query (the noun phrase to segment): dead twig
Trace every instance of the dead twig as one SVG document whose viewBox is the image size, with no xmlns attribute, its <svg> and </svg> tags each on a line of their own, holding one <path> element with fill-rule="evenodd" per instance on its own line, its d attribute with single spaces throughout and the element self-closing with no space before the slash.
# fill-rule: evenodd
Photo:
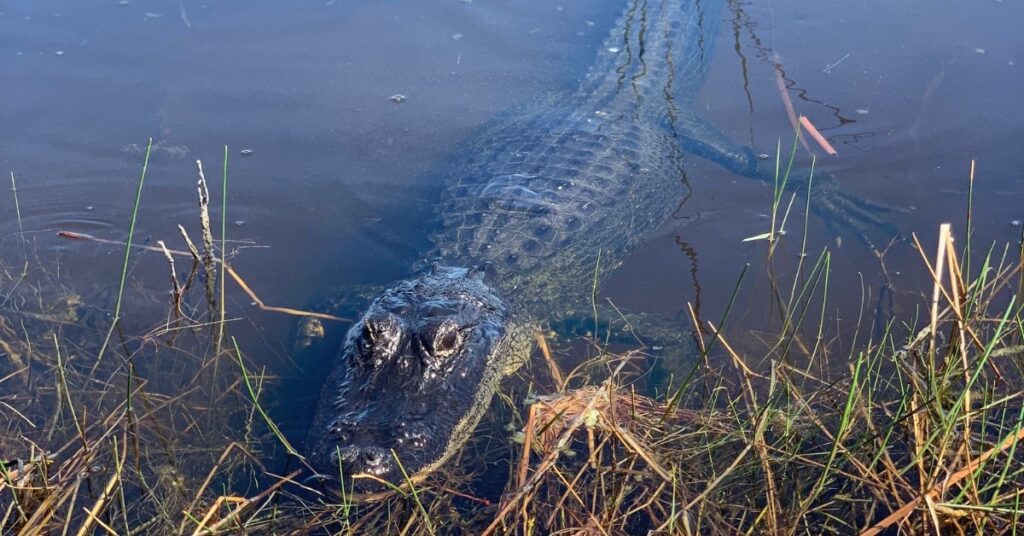
<svg viewBox="0 0 1024 536">
<path fill-rule="evenodd" d="M 801 115 L 799 119 L 800 124 L 803 128 L 822 148 L 828 155 L 838 155 L 837 151 L 833 147 L 811 122 L 806 116 Z"/>
<path fill-rule="evenodd" d="M 181 308 L 182 289 L 178 281 L 175 266 L 174 259 L 163 240 L 158 240 L 157 243 L 161 249 L 168 263 L 170 272 L 170 277 L 172 284 L 172 298 L 176 318 L 181 318 L 183 315 Z"/>
<path fill-rule="evenodd" d="M 204 248 L 202 258 L 206 276 L 205 283 L 206 297 L 211 313 L 216 310 L 216 304 L 213 284 L 216 280 L 215 264 L 213 250 L 213 241 L 209 213 L 209 194 L 206 180 L 204 175 L 201 160 L 196 161 L 199 178 L 197 184 L 197 188 L 199 195 L 200 221 Z"/>
<path fill-rule="evenodd" d="M 221 259 L 214 257 L 213 262 L 223 263 L 225 270 L 260 310 L 267 312 L 276 312 L 295 316 L 310 317 L 343 322 L 347 322 L 351 319 L 328 314 L 307 311 L 290 308 L 266 305 L 245 282 L 233 268 Z M 58 231 L 58 236 L 63 238 L 115 245 L 125 245 L 119 241 L 104 239 L 90 235 L 69 231 Z M 161 252 L 160 248 L 149 246 L 133 244 L 133 247 L 146 250 Z M 191 256 L 191 253 L 179 250 L 167 249 L 169 253 L 174 255 Z"/>
</svg>

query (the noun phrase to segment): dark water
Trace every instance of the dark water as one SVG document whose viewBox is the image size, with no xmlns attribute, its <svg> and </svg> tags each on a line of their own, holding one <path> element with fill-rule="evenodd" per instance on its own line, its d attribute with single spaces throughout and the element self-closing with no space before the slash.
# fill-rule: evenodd
<svg viewBox="0 0 1024 536">
<path fill-rule="evenodd" d="M 267 303 L 301 306 L 330 286 L 388 282 L 403 275 L 426 247 L 438 188 L 428 172 L 473 129 L 518 103 L 574 87 L 623 6 L 618 1 L 550 0 L 233 2 L 87 1 L 0 1 L 0 171 L 16 173 L 24 229 L 42 252 L 59 264 L 59 281 L 98 301 L 116 286 L 121 250 L 58 239 L 54 231 L 67 230 L 124 240 L 146 141 L 151 136 L 155 145 L 143 197 L 137 236 L 180 247 L 175 226 L 182 222 L 197 236 L 194 160 L 203 159 L 218 204 L 222 146 L 230 146 L 228 238 L 242 241 L 234 264 Z M 952 221 L 962 234 L 971 158 L 976 160 L 975 243 L 1017 243 L 1024 214 L 1024 158 L 1019 148 L 1024 132 L 1024 3 L 988 0 L 943 3 L 915 0 L 904 2 L 731 2 L 725 12 L 711 74 L 697 102 L 703 114 L 737 140 L 768 154 L 793 138 L 776 77 L 783 76 L 797 113 L 808 116 L 837 148 L 839 156 L 819 158 L 818 169 L 834 174 L 850 191 L 909 210 L 886 216 L 899 231 L 933 244 L 939 222 Z M 752 263 L 729 322 L 740 339 L 778 320 L 763 270 L 765 243 L 741 240 L 767 231 L 770 189 L 705 162 L 691 161 L 688 173 L 692 192 L 675 215 L 620 270 L 604 294 L 623 307 L 678 316 L 693 302 L 700 317 L 717 321 L 745 263 Z M 810 250 L 833 246 L 829 317 L 832 335 L 845 340 L 864 299 L 869 312 L 885 279 L 879 260 L 851 235 L 839 245 L 815 218 L 810 219 Z M 292 319 L 250 311 L 247 298 L 234 291 L 233 306 L 255 320 L 237 328 L 243 344 L 265 349 L 252 356 L 286 376 L 303 381 L 304 368 L 287 364 Z M 930 285 L 916 252 L 904 241 L 889 249 L 884 262 L 895 288 L 894 312 L 912 311 Z M 164 290 L 167 269 L 157 255 L 144 254 L 133 265 L 133 286 Z M 0 198 L 0 234 L 7 249 L 18 226 L 11 197 Z M 297 409 L 310 405 L 318 387 L 310 385 Z"/>
</svg>

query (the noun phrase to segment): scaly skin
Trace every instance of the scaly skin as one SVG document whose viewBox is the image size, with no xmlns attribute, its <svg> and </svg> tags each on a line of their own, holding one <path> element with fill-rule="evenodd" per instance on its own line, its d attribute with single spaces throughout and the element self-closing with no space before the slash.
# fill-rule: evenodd
<svg viewBox="0 0 1024 536">
<path fill-rule="evenodd" d="M 697 4 L 689 1 L 673 0 L 661 2 L 633 1 L 599 51 L 597 61 L 576 91 L 516 112 L 512 118 L 500 120 L 464 145 L 448 170 L 448 189 L 440 206 L 442 230 L 435 238 L 436 250 L 426 258 L 440 257 L 444 262 L 462 266 L 486 265 L 506 299 L 536 315 L 558 314 L 588 302 L 596 266 L 602 279 L 672 213 L 681 197 L 684 153 L 675 128 L 680 105 L 688 105 L 704 76 L 722 4 L 719 0 Z M 737 156 L 752 165 L 754 159 L 745 154 Z"/>
<path fill-rule="evenodd" d="M 737 146 L 692 113 L 692 102 L 703 81 L 721 14 L 722 0 L 633 0 L 600 50 L 597 60 L 577 90 L 495 120 L 464 146 L 446 169 L 447 189 L 439 209 L 441 228 L 426 258 L 441 264 L 429 274 L 398 283 L 376 300 L 351 329 L 335 369 L 327 382 L 310 437 L 310 461 L 325 475 L 367 475 L 399 485 L 405 479 L 394 460 L 395 456 L 414 480 L 437 468 L 466 441 L 488 406 L 498 381 L 529 357 L 536 325 L 589 305 L 595 277 L 598 283 L 671 214 L 681 198 L 684 152 L 708 158 L 738 174 L 767 181 L 751 151 Z M 826 196 L 827 208 L 862 206 L 832 187 Z M 356 481 L 357 491 L 379 489 L 371 478 Z M 838 217 L 871 213 L 836 209 Z"/>
</svg>

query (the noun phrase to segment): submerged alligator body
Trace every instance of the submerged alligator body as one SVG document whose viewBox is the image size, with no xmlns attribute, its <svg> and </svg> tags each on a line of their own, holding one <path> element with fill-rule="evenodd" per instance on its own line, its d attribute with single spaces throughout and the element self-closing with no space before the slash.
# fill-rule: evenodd
<svg viewBox="0 0 1024 536">
<path fill-rule="evenodd" d="M 403 471 L 415 480 L 438 467 L 466 441 L 489 405 L 498 381 L 529 357 L 537 327 L 583 305 L 588 309 L 596 266 L 601 280 L 671 214 L 682 196 L 683 153 L 709 158 L 736 174 L 764 179 L 751 150 L 739 148 L 695 116 L 691 104 L 705 77 L 724 0 L 632 0 L 599 52 L 598 58 L 577 90 L 494 123 L 464 145 L 446 171 L 446 190 L 439 208 L 441 228 L 426 259 L 437 260 L 434 268 L 392 287 L 377 298 L 351 328 L 324 389 L 309 439 L 308 457 L 316 469 L 328 477 L 371 475 L 356 482 L 357 488 L 372 489 L 374 481 L 404 482 Z M 818 204 L 836 212 L 868 214 L 850 198 L 836 194 Z"/>
</svg>

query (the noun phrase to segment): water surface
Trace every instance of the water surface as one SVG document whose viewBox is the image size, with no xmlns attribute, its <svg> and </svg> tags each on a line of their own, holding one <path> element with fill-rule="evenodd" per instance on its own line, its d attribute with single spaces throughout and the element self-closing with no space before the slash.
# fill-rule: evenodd
<svg viewBox="0 0 1024 536">
<path fill-rule="evenodd" d="M 471 132 L 513 106 L 575 87 L 623 6 L 617 1 L 549 0 L 236 2 L 151 1 L 43 2 L 17 0 L 0 3 L 0 168 L 17 176 L 22 226 L 38 248 L 59 265 L 59 281 L 108 306 L 122 261 L 119 249 L 59 240 L 58 229 L 124 240 L 147 137 L 155 142 L 137 230 L 139 238 L 180 247 L 175 226 L 181 222 L 197 237 L 194 160 L 203 159 L 218 205 L 223 145 L 229 146 L 228 236 L 238 250 L 234 264 L 265 302 L 299 307 L 333 287 L 387 283 L 406 274 L 427 246 L 439 187 L 430 172 Z M 975 204 L 976 244 L 1017 242 L 1024 213 L 1024 158 L 1018 146 L 1023 135 L 1024 4 L 986 0 L 942 4 L 917 0 L 905 2 L 729 2 L 709 79 L 696 101 L 701 113 L 738 141 L 770 155 L 793 139 L 779 80 L 797 112 L 810 118 L 838 150 L 838 156 L 819 155 L 817 167 L 860 195 L 906 209 L 886 216 L 905 237 L 915 231 L 930 246 L 940 222 L 951 221 L 963 237 L 970 162 L 976 160 Z M 702 319 L 718 320 L 745 264 L 752 263 L 728 322 L 740 341 L 778 321 L 764 269 L 765 243 L 741 241 L 769 230 L 770 187 L 732 175 L 711 163 L 690 159 L 687 176 L 690 192 L 671 219 L 623 266 L 603 294 L 623 307 L 682 318 L 690 302 Z M 931 285 L 908 242 L 897 242 L 884 254 L 884 263 L 850 233 L 837 239 L 813 216 L 808 244 L 814 255 L 828 245 L 833 252 L 828 318 L 833 337 L 848 342 L 861 306 L 873 311 L 881 285 L 894 284 L 893 313 L 913 311 Z M 306 364 L 287 361 L 293 319 L 252 311 L 247 296 L 232 292 L 234 312 L 254 320 L 236 328 L 243 345 L 265 348 L 252 357 L 297 382 L 312 382 Z M 167 286 L 166 267 L 158 255 L 144 254 L 133 263 L 132 284 L 159 292 Z M 4 196 L 0 230 L 8 254 L 18 225 L 11 198 Z M 308 385 L 292 409 L 310 413 L 317 387 Z M 800 148 L 799 165 L 808 166 L 809 156 Z M 300 418 L 288 433 L 302 435 Z"/>
</svg>

